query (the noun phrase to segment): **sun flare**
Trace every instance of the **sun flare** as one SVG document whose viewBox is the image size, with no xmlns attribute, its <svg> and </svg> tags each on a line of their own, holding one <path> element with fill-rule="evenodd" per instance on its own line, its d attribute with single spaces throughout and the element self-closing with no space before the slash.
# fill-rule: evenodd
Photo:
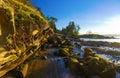
<svg viewBox="0 0 120 78">
<path fill-rule="evenodd" d="M 108 18 L 105 20 L 101 21 L 101 25 L 93 30 L 94 32 L 98 32 L 100 34 L 120 34 L 120 15 L 116 15 L 118 16 L 115 16 Z"/>
</svg>

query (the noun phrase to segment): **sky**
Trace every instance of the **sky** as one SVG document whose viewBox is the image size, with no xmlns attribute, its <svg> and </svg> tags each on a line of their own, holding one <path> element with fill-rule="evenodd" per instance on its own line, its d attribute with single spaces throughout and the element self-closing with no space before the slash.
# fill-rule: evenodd
<svg viewBox="0 0 120 78">
<path fill-rule="evenodd" d="M 70 21 L 74 21 L 76 25 L 79 25 L 81 27 L 80 32 L 80 34 L 84 34 L 90 31 L 93 33 L 102 34 L 120 34 L 120 0 L 31 0 L 31 3 L 36 7 L 40 7 L 45 16 L 52 16 L 58 19 L 58 21 L 56 23 L 58 29 L 62 29 L 62 28 L 67 26 Z"/>
</svg>

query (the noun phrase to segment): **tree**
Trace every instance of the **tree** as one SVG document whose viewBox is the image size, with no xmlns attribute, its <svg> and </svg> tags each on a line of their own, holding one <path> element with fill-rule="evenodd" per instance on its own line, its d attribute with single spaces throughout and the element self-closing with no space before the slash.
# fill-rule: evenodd
<svg viewBox="0 0 120 78">
<path fill-rule="evenodd" d="M 89 30 L 85 33 L 89 35 L 93 33 L 91 32 L 93 31 Z"/>
<path fill-rule="evenodd" d="M 46 18 L 42 11 L 40 7 L 38 7 L 36 8 L 39 13 L 45 18 Z"/>
<path fill-rule="evenodd" d="M 79 34 L 80 26 L 78 26 L 80 25 L 76 26 L 74 33 L 74 35 L 78 35 Z"/>
<path fill-rule="evenodd" d="M 44 18 L 48 20 L 49 25 L 54 31 L 55 32 L 57 33 L 61 31 L 56 28 L 56 24 L 55 23 L 57 22 L 57 18 L 51 16 L 47 16 L 47 17 L 43 14 L 40 7 L 39 8 L 38 6 L 37 11 L 41 12 L 40 13 Z"/>
<path fill-rule="evenodd" d="M 66 28 L 63 28 L 61 32 L 63 34 L 70 35 L 74 35 L 74 36 L 79 34 L 80 26 L 79 25 L 75 25 L 74 21 L 70 21 L 67 27 L 66 25 Z"/>
<path fill-rule="evenodd" d="M 56 24 L 55 23 L 57 22 L 57 18 L 53 17 L 48 17 L 50 16 L 46 17 L 47 21 L 48 20 L 50 27 L 55 31 L 53 32 L 57 32 L 59 30 L 56 28 Z"/>
</svg>

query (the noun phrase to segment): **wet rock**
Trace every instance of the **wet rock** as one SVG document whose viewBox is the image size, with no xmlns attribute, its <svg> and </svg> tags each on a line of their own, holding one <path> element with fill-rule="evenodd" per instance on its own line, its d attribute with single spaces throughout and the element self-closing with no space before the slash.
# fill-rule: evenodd
<svg viewBox="0 0 120 78">
<path fill-rule="evenodd" d="M 111 63 L 107 60 L 96 54 L 94 54 L 92 53 L 92 49 L 88 48 L 84 50 L 84 57 L 85 58 L 81 59 L 78 57 L 73 57 L 67 58 L 69 59 L 65 61 L 66 68 L 67 66 L 71 71 L 79 73 L 80 76 L 80 74 L 84 76 L 86 77 L 84 78 L 92 78 L 92 76 L 97 76 L 101 78 L 115 78 L 116 74 L 115 67 L 115 65 Z"/>
<path fill-rule="evenodd" d="M 117 65 L 116 68 L 117 72 L 120 72 L 120 65 Z"/>
<path fill-rule="evenodd" d="M 85 48 L 84 53 L 84 58 L 85 58 L 92 55 L 92 49 L 90 48 Z"/>
<path fill-rule="evenodd" d="M 67 47 L 72 45 L 71 41 L 72 43 L 72 39 L 67 36 L 66 36 L 59 34 L 54 34 L 53 36 L 49 38 L 48 42 L 53 45 L 51 46 L 54 47 Z"/>
<path fill-rule="evenodd" d="M 54 52 L 55 55 L 64 57 L 65 56 L 70 56 L 71 52 L 70 54 L 69 48 L 61 48 L 58 52 Z"/>
<path fill-rule="evenodd" d="M 93 55 L 95 56 L 92 56 L 86 59 L 88 60 L 85 60 L 85 63 L 83 67 L 84 71 L 82 72 L 86 75 L 97 75 L 103 78 L 115 78 L 116 74 L 115 68 L 113 64 L 109 63 L 106 59 L 104 59 L 101 57 L 97 55 Z"/>
<path fill-rule="evenodd" d="M 110 73 L 111 78 L 114 78 L 116 74 L 116 73 L 115 69 L 114 64 L 111 63 L 107 60 L 96 54 L 94 54 L 92 53 L 92 49 L 90 48 L 86 48 L 84 51 L 84 61 L 85 61 L 83 69 L 84 69 L 83 73 L 86 75 L 98 75 L 103 78 L 110 78 L 109 75 Z"/>
<path fill-rule="evenodd" d="M 100 74 L 100 77 L 102 78 L 116 78 L 116 72 L 114 68 L 110 68 L 105 70 Z"/>
<path fill-rule="evenodd" d="M 71 57 L 65 61 L 65 64 L 66 68 L 70 68 L 68 69 L 73 73 L 78 74 L 76 75 L 80 74 L 81 66 L 83 64 L 79 63 L 79 62 L 77 58 Z"/>
<path fill-rule="evenodd" d="M 47 60 L 47 56 L 42 56 L 41 59 L 43 60 Z"/>
<path fill-rule="evenodd" d="M 22 72 L 17 70 L 12 70 L 10 71 L 4 76 L 1 78 L 24 78 Z"/>
</svg>

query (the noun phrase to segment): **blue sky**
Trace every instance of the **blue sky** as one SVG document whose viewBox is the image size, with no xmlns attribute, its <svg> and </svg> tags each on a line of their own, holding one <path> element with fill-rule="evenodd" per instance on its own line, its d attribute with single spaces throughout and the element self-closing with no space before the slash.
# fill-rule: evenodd
<svg viewBox="0 0 120 78">
<path fill-rule="evenodd" d="M 58 20 L 57 24 L 57 28 L 61 29 L 66 26 L 68 25 L 69 21 L 73 21 L 77 24 L 79 24 L 81 28 L 80 33 L 81 34 L 83 34 L 87 32 L 88 31 L 92 31 L 93 33 L 104 34 L 120 34 L 120 29 L 119 31 L 120 25 L 120 0 L 31 0 L 31 3 L 35 5 L 33 6 L 39 7 L 41 8 L 43 13 L 47 16 L 52 16 L 57 18 Z"/>
</svg>

